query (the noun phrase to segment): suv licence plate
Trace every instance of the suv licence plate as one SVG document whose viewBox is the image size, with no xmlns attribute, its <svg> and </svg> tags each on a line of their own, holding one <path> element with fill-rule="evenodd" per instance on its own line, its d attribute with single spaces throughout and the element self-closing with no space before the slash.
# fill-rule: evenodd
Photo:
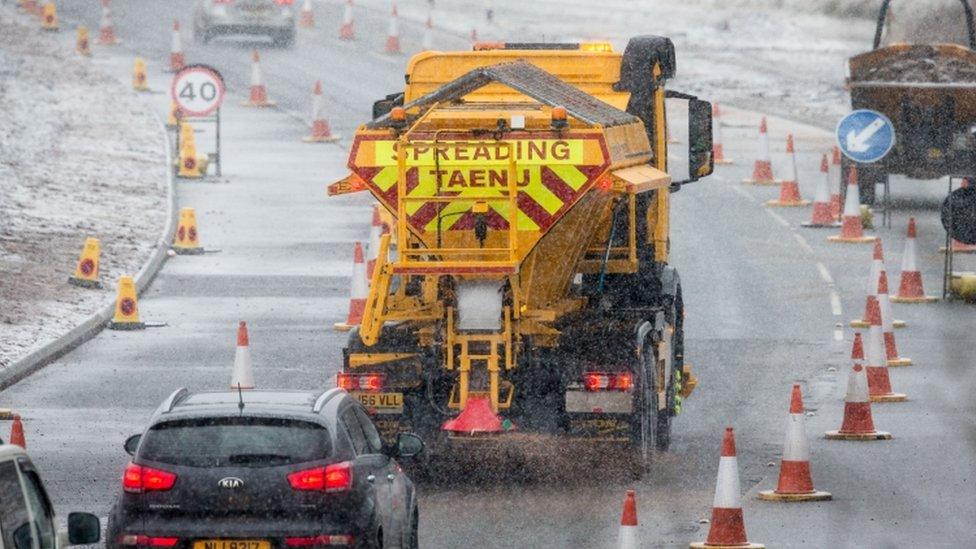
<svg viewBox="0 0 976 549">
<path fill-rule="evenodd" d="M 200 540 L 194 542 L 193 549 L 271 549 L 271 545 L 269 541 L 261 540 Z"/>
<path fill-rule="evenodd" d="M 403 404 L 403 394 L 398 392 L 394 393 L 353 393 L 353 396 L 359 399 L 362 405 L 368 409 L 387 410 L 402 410 Z"/>
</svg>

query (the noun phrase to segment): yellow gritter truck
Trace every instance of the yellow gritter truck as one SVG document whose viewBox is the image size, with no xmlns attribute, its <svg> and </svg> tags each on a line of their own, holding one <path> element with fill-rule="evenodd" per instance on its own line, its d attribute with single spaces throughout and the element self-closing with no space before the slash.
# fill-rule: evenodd
<svg viewBox="0 0 976 549">
<path fill-rule="evenodd" d="M 665 37 L 634 37 L 621 55 L 606 43 L 560 44 L 480 44 L 468 52 L 422 52 L 408 62 L 405 89 L 374 104 L 374 120 L 358 128 L 349 154 L 350 175 L 330 187 L 330 195 L 368 190 L 395 219 L 394 231 L 382 238 L 361 326 L 351 334 L 336 384 L 359 396 L 389 440 L 407 429 L 427 439 L 430 459 L 446 457 L 459 445 L 506 441 L 516 444 L 555 437 L 623 447 L 642 471 L 654 449 L 665 450 L 669 445 L 671 420 L 695 382 L 683 358 L 681 282 L 669 261 L 669 209 L 671 193 L 711 172 L 711 104 L 664 88 L 676 69 L 673 43 Z M 669 175 L 666 105 L 687 114 L 687 146 L 671 155 L 682 181 Z"/>
</svg>

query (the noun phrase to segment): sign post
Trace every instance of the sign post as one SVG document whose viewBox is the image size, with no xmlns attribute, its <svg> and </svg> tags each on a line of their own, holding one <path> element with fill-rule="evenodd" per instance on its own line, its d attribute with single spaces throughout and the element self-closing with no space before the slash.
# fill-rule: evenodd
<svg viewBox="0 0 976 549">
<path fill-rule="evenodd" d="M 174 76 L 171 88 L 171 97 L 177 106 L 179 114 L 177 123 L 182 124 L 184 117 L 191 117 L 204 121 L 212 121 L 215 125 L 215 147 L 214 158 L 216 166 L 216 174 L 219 178 L 222 174 L 221 148 L 220 133 L 220 109 L 226 93 L 226 88 L 221 74 L 215 69 L 206 65 L 196 64 L 186 66 Z M 176 148 L 179 150 L 180 145 L 179 141 L 180 133 L 178 125 Z"/>
</svg>

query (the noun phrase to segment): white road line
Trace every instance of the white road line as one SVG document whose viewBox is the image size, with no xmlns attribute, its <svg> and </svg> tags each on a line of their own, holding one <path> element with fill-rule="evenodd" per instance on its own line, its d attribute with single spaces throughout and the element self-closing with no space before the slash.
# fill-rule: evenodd
<svg viewBox="0 0 976 549">
<path fill-rule="evenodd" d="M 810 255 L 814 255 L 815 253 L 813 249 L 805 238 L 801 234 L 794 232 L 793 236 L 800 246 Z M 829 279 L 829 272 L 828 277 Z M 833 282 L 827 282 L 832 283 Z"/>
<path fill-rule="evenodd" d="M 757 199 L 752 195 L 739 186 L 736 185 L 731 187 L 733 191 L 734 191 L 751 202 L 757 203 Z"/>
<path fill-rule="evenodd" d="M 840 298 L 836 291 L 832 290 L 831 289 L 830 296 L 832 314 L 835 316 L 842 316 L 843 313 Z"/>
<path fill-rule="evenodd" d="M 825 265 L 821 262 L 817 262 L 816 265 L 820 273 L 821 278 L 823 279 L 825 283 L 831 286 L 835 284 L 833 279 L 829 271 Z"/>
<path fill-rule="evenodd" d="M 765 208 L 764 207 L 764 211 L 774 218 L 777 222 L 785 227 L 790 228 L 790 223 L 777 213 L 771 209 Z"/>
<path fill-rule="evenodd" d="M 839 329 L 835 329 L 834 332 L 834 340 L 837 341 L 843 341 L 844 337 L 843 330 Z"/>
</svg>

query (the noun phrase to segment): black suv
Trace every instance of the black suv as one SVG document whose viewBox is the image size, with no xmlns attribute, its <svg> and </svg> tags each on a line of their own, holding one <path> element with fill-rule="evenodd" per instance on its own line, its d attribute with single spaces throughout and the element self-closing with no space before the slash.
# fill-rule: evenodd
<svg viewBox="0 0 976 549">
<path fill-rule="evenodd" d="M 399 437 L 394 447 L 383 446 L 378 432 L 358 401 L 336 388 L 319 395 L 307 392 L 235 391 L 194 393 L 181 388 L 166 399 L 153 415 L 147 432 L 128 438 L 124 449 L 134 457 L 124 471 L 121 493 L 109 516 L 106 543 L 109 549 L 151 548 L 196 549 L 313 549 L 336 546 L 417 548 L 418 544 L 418 509 L 414 485 L 393 458 L 414 456 L 423 450 L 423 441 L 408 432 Z"/>
</svg>

